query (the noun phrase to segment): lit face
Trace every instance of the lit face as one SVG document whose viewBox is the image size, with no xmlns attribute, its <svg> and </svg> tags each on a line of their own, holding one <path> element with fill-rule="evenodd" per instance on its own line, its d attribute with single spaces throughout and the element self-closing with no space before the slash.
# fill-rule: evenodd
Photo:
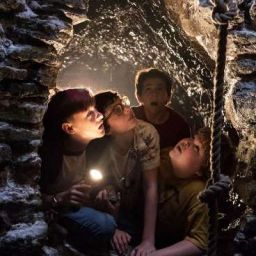
<svg viewBox="0 0 256 256">
<path fill-rule="evenodd" d="M 177 143 L 173 149 L 169 152 L 169 156 L 172 164 L 174 173 L 176 177 L 183 178 L 187 178 L 197 176 L 201 176 L 200 172 L 203 166 L 205 154 L 202 145 L 197 136 L 194 137 L 196 138 L 189 138 L 183 139 Z"/>
<path fill-rule="evenodd" d="M 114 103 L 107 107 L 106 111 L 105 112 L 105 119 L 110 127 L 110 134 L 114 135 L 115 134 L 120 134 L 125 133 L 135 128 L 136 124 L 137 124 L 137 120 L 131 108 L 127 98 L 123 99 L 118 98 Z"/>
<path fill-rule="evenodd" d="M 74 114 L 69 118 L 67 122 L 63 123 L 62 127 L 64 131 L 68 133 L 72 138 L 81 143 L 87 144 L 89 142 L 94 139 L 99 138 L 105 135 L 105 132 L 103 124 L 103 118 L 102 114 L 97 111 L 94 106 L 90 106 L 88 109 Z"/>
<path fill-rule="evenodd" d="M 165 81 L 159 78 L 149 78 L 144 81 L 143 86 L 144 84 L 142 92 L 140 96 L 138 96 L 138 99 L 144 106 L 148 111 L 153 112 L 161 111 L 164 106 L 168 103 L 170 97 L 168 95 L 166 87 Z"/>
</svg>

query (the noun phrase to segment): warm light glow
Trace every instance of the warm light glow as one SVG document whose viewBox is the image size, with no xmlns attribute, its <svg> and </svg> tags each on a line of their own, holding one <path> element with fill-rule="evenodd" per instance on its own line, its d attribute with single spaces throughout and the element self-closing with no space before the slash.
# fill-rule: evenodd
<svg viewBox="0 0 256 256">
<path fill-rule="evenodd" d="M 94 181 L 99 181 L 103 179 L 103 177 L 102 172 L 96 169 L 91 169 L 89 173 L 90 174 L 90 178 Z"/>
</svg>

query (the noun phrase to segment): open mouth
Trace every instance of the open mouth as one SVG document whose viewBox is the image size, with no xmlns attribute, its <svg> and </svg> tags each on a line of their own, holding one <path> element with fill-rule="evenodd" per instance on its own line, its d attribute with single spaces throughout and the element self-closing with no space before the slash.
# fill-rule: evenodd
<svg viewBox="0 0 256 256">
<path fill-rule="evenodd" d="M 98 127 L 99 130 L 104 130 L 104 128 L 103 121 Z"/>
</svg>

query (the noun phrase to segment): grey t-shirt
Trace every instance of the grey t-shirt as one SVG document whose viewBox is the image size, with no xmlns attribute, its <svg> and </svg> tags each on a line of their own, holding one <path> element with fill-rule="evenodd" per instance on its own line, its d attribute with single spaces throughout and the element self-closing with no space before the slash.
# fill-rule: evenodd
<svg viewBox="0 0 256 256">
<path fill-rule="evenodd" d="M 86 151 L 82 151 L 84 152 L 79 155 L 63 155 L 62 167 L 60 172 L 56 180 L 53 184 L 49 184 L 47 190 L 49 194 L 53 194 L 58 193 L 64 191 L 68 189 L 73 185 L 78 183 L 83 179 L 85 178 L 86 172 Z"/>
</svg>

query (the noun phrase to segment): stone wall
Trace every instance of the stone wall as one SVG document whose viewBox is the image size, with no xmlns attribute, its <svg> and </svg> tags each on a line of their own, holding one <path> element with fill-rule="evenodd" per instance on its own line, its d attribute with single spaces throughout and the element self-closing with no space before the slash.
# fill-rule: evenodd
<svg viewBox="0 0 256 256">
<path fill-rule="evenodd" d="M 46 243 L 47 227 L 41 208 L 41 203 L 39 189 L 37 183 L 39 174 L 40 162 L 37 152 L 37 148 L 40 142 L 42 129 L 41 122 L 46 106 L 50 90 L 55 88 L 58 71 L 61 65 L 60 56 L 73 36 L 73 25 L 88 19 L 85 14 L 88 7 L 87 1 L 73 0 L 44 0 L 40 1 L 24 0 L 2 0 L 0 4 L 0 255 L 56 255 L 57 251 L 46 246 L 42 248 L 42 243 Z"/>
<path fill-rule="evenodd" d="M 61 64 L 60 58 L 73 36 L 73 26 L 87 20 L 88 0 L 2 0 L 0 4 L 0 255 L 59 255 L 57 250 L 47 246 L 47 228 L 41 208 L 40 194 L 37 182 L 39 173 L 40 161 L 37 151 L 42 131 L 41 120 L 46 107 L 49 94 L 56 86 L 56 80 Z M 226 80 L 226 121 L 231 124 L 238 143 L 238 155 L 240 162 L 241 181 L 239 187 L 241 192 L 245 198 L 249 193 L 245 186 L 254 182 L 251 178 L 255 173 L 255 140 L 256 54 L 255 46 L 256 34 L 255 4 L 250 1 L 240 1 L 241 5 L 240 15 L 235 22 L 231 25 L 229 33 L 228 60 Z M 171 16 L 176 18 L 182 28 L 193 40 L 198 42 L 206 49 L 210 58 L 214 59 L 216 54 L 216 31 L 210 19 L 210 14 L 211 7 L 208 1 L 185 1 L 166 0 L 166 5 L 170 10 Z"/>
</svg>

